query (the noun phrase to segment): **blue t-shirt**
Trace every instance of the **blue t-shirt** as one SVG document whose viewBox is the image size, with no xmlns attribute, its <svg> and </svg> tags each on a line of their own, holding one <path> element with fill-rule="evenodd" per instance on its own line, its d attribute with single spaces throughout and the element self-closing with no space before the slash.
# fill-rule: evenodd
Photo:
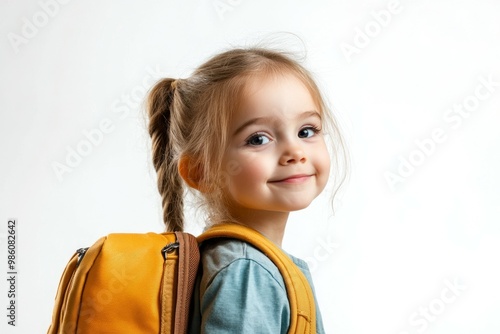
<svg viewBox="0 0 500 334">
<path fill-rule="evenodd" d="M 225 333 L 236 334 L 287 334 L 290 321 L 290 308 L 284 281 L 278 269 L 268 257 L 251 245 L 239 240 L 230 239 L 210 240 L 203 247 L 201 262 L 202 274 L 197 278 L 193 299 L 193 306 L 189 334 L 221 334 Z M 292 260 L 304 274 L 308 280 L 314 293 L 314 289 L 311 276 L 306 262 L 289 255 Z M 316 329 L 318 334 L 325 334 L 320 311 L 316 300 Z"/>
</svg>

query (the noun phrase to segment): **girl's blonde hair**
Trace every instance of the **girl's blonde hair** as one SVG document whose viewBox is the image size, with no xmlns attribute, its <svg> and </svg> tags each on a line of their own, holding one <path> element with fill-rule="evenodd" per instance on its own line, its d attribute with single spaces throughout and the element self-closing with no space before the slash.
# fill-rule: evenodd
<svg viewBox="0 0 500 334">
<path fill-rule="evenodd" d="M 346 152 L 341 135 L 335 120 L 328 111 L 318 88 L 309 72 L 297 62 L 283 52 L 260 48 L 247 48 L 245 49 L 233 49 L 216 55 L 197 68 L 189 78 L 179 79 L 166 78 L 159 81 L 151 90 L 147 98 L 147 110 L 149 118 L 148 130 L 152 140 L 152 156 L 158 179 L 158 189 L 162 197 L 163 218 L 167 231 L 182 231 L 184 227 L 183 211 L 184 185 L 178 170 L 178 164 L 181 157 L 189 157 L 189 168 L 199 176 L 197 182 L 202 188 L 201 194 L 209 219 L 212 223 L 230 219 L 224 205 L 221 187 L 230 166 L 222 166 L 223 157 L 227 146 L 228 129 L 233 111 L 237 110 L 248 78 L 256 76 L 273 76 L 291 73 L 304 83 L 318 107 L 328 133 L 335 137 L 333 160 L 339 166 L 346 161 Z M 337 191 L 345 179 L 345 169 L 341 168 L 340 177 L 335 179 Z"/>
</svg>

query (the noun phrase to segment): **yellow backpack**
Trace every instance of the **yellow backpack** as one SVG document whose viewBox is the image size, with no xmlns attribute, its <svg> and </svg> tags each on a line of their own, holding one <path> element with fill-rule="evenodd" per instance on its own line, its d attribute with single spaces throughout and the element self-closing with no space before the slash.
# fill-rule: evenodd
<svg viewBox="0 0 500 334">
<path fill-rule="evenodd" d="M 189 317 L 189 308 L 199 263 L 199 244 L 209 239 L 218 238 L 233 238 L 242 240 L 251 244 L 269 257 L 279 269 L 285 283 L 291 311 L 289 333 L 316 333 L 316 321 L 314 297 L 308 281 L 300 270 L 284 252 L 260 233 L 250 228 L 235 224 L 221 224 L 211 228 L 196 238 L 190 234 L 181 232 L 133 234 L 112 234 L 101 238 L 90 248 L 79 249 L 70 260 L 65 269 L 61 278 L 56 296 L 51 325 L 47 334 L 145 333 L 182 334 L 187 332 Z"/>
</svg>

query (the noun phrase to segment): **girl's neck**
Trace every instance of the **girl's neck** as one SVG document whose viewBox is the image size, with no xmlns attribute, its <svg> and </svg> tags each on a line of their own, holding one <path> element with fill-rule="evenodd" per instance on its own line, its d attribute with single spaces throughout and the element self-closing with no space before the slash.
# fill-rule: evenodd
<svg viewBox="0 0 500 334">
<path fill-rule="evenodd" d="M 252 228 L 258 231 L 274 243 L 281 248 L 282 242 L 287 221 L 290 212 L 280 212 L 258 211 L 253 210 L 250 212 L 239 212 L 236 214 L 233 213 L 234 218 L 240 223 Z"/>
</svg>

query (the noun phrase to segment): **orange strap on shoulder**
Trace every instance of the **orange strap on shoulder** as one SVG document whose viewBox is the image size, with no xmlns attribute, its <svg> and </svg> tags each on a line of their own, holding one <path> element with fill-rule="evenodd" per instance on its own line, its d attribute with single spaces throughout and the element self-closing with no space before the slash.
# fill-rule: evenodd
<svg viewBox="0 0 500 334">
<path fill-rule="evenodd" d="M 212 238 L 233 238 L 245 241 L 258 249 L 266 255 L 276 265 L 280 272 L 285 283 L 291 311 L 289 333 L 291 334 L 316 333 L 316 314 L 314 298 L 312 290 L 306 277 L 293 262 L 290 257 L 272 242 L 256 230 L 243 225 L 227 223 L 214 226 L 196 238 L 199 243 Z"/>
</svg>

